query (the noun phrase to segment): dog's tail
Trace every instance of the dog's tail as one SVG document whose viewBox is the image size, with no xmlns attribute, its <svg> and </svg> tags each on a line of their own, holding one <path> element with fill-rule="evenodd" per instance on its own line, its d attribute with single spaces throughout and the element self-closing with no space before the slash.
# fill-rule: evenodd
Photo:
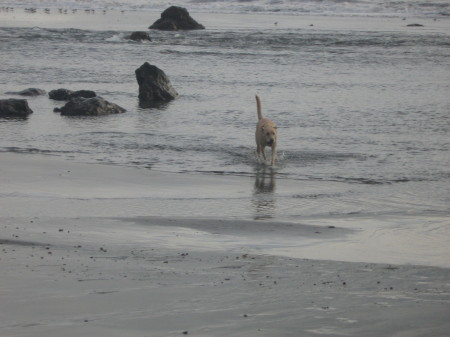
<svg viewBox="0 0 450 337">
<path fill-rule="evenodd" d="M 262 113 L 261 103 L 260 99 L 258 95 L 254 96 L 256 97 L 257 108 L 258 120 L 262 119 L 263 118 Z"/>
</svg>

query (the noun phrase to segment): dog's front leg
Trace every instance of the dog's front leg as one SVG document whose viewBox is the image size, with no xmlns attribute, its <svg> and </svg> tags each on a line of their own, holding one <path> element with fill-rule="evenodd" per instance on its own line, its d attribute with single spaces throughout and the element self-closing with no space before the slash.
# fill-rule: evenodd
<svg viewBox="0 0 450 337">
<path fill-rule="evenodd" d="M 263 146 L 261 146 L 260 149 L 260 151 L 264 160 L 267 160 L 265 151 L 265 147 Z"/>
<path fill-rule="evenodd" d="M 271 151 L 272 149 L 271 156 L 271 165 L 274 166 L 275 164 L 276 158 L 277 160 L 276 149 L 276 144 L 275 142 L 272 146 Z"/>
</svg>

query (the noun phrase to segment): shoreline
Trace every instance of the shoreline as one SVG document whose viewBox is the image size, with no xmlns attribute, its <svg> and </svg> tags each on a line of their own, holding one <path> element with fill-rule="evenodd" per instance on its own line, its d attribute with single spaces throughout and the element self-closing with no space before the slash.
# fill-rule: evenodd
<svg viewBox="0 0 450 337">
<path fill-rule="evenodd" d="M 295 196 L 298 191 L 312 195 L 318 195 L 348 188 L 345 184 L 325 182 L 298 182 L 280 179 L 275 182 L 267 181 L 261 186 L 260 177 L 232 176 L 171 173 L 101 164 L 85 164 L 43 155 L 1 153 L 0 172 L 3 178 L 0 184 L 0 203 L 3 219 L 16 218 L 74 219 L 81 218 L 116 219 L 134 226 L 156 226 L 163 231 L 198 231 L 204 235 L 186 237 L 186 244 L 204 250 L 216 247 L 229 250 L 247 247 L 254 253 L 288 257 L 357 262 L 428 265 L 448 268 L 450 265 L 446 258 L 450 252 L 447 243 L 449 221 L 445 213 L 381 214 L 304 215 L 283 217 L 282 209 L 298 207 Z M 170 247 L 172 241 L 168 239 L 163 242 Z"/>
</svg>

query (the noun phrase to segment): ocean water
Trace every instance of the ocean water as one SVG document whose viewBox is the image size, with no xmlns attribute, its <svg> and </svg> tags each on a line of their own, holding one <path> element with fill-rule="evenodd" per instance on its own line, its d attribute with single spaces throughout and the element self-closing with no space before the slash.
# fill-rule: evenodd
<svg viewBox="0 0 450 337">
<path fill-rule="evenodd" d="M 339 0 L 249 0 L 179 0 L 175 2 L 169 2 L 161 0 L 121 0 L 35 0 L 3 0 L 0 4 L 5 7 L 26 8 L 44 8 L 89 9 L 112 10 L 155 11 L 160 11 L 171 5 L 176 5 L 186 7 L 196 12 L 237 13 L 250 12 L 255 13 L 277 13 L 307 15 L 379 15 L 384 16 L 413 15 L 450 16 L 450 3 L 446 0 L 434 0 L 430 1 L 416 0 L 402 0 L 398 1 L 378 0 L 349 0 L 345 1 Z"/>
<path fill-rule="evenodd" d="M 167 5 L 161 1 L 28 1 L 1 1 L 0 24 L 0 98 L 18 97 L 5 92 L 37 87 L 48 91 L 59 88 L 95 90 L 98 95 L 127 109 L 124 114 L 91 118 L 64 118 L 52 110 L 65 104 L 43 96 L 27 99 L 34 112 L 27 120 L 0 119 L 0 152 L 41 153 L 83 162 L 138 167 L 149 170 L 201 175 L 244 176 L 255 180 L 254 189 L 259 201 L 278 204 L 260 218 L 328 215 L 435 214 L 449 215 L 450 206 L 450 42 L 449 5 L 447 1 L 282 1 L 179 1 L 207 30 L 186 32 L 168 32 L 150 31 L 152 42 L 132 42 L 125 37 L 133 30 L 145 30 Z M 162 107 L 150 109 L 139 107 L 137 83 L 133 72 L 146 61 L 164 70 L 181 96 Z M 273 169 L 255 157 L 256 92 L 261 96 L 264 114 L 279 125 L 279 161 Z M 310 187 L 280 194 L 276 188 L 280 183 Z M 246 209 L 238 207 L 232 216 L 248 216 Z M 409 23 L 421 23 L 425 27 L 405 27 Z"/>
</svg>

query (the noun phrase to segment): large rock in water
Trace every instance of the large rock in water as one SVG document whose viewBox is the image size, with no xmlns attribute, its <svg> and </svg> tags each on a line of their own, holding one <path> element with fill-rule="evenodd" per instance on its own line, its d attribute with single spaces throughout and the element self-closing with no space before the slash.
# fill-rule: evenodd
<svg viewBox="0 0 450 337">
<path fill-rule="evenodd" d="M 23 99 L 2 99 L 0 102 L 0 117 L 14 117 L 25 118 L 30 114 L 34 112 L 29 108 L 27 100 Z"/>
<path fill-rule="evenodd" d="M 167 102 L 175 99 L 178 94 L 171 84 L 169 79 L 163 71 L 157 67 L 146 62 L 142 66 L 135 70 L 136 77 L 139 87 L 139 99 L 142 105 L 146 106 L 157 103 Z"/>
<path fill-rule="evenodd" d="M 154 22 L 149 28 L 150 29 L 167 30 L 171 31 L 180 30 L 192 30 L 205 29 L 205 27 L 197 22 L 191 17 L 186 9 L 182 7 L 175 6 L 171 6 L 164 11 L 161 15 L 161 18 Z"/>
<path fill-rule="evenodd" d="M 74 91 L 66 89 L 60 88 L 62 89 L 56 89 L 49 92 L 49 98 L 55 100 L 71 100 L 71 99 L 79 97 L 88 98 L 96 97 L 96 93 L 94 91 L 88 90 L 84 90 Z"/>
<path fill-rule="evenodd" d="M 107 101 L 100 97 L 96 97 L 88 98 L 78 97 L 80 98 L 74 98 L 70 101 L 66 103 L 66 105 L 59 109 L 54 111 L 61 112 L 61 115 L 70 116 L 98 116 L 102 115 L 122 113 L 126 112 L 126 110 L 116 104 Z"/>
</svg>

